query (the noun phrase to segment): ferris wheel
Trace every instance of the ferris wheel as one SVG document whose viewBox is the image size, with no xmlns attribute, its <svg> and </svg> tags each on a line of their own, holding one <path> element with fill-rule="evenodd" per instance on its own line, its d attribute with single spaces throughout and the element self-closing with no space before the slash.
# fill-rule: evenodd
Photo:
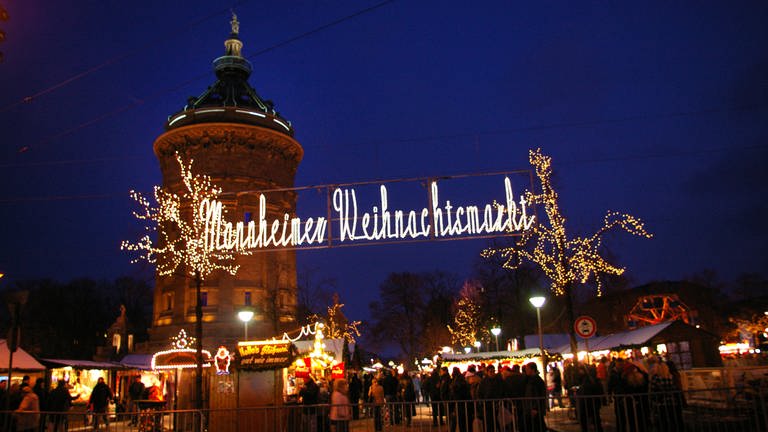
<svg viewBox="0 0 768 432">
<path fill-rule="evenodd" d="M 691 325 L 692 312 L 679 298 L 676 294 L 655 294 L 639 297 L 627 317 L 627 323 L 629 328 L 634 328 L 657 324 L 668 321 L 681 320 Z"/>
</svg>

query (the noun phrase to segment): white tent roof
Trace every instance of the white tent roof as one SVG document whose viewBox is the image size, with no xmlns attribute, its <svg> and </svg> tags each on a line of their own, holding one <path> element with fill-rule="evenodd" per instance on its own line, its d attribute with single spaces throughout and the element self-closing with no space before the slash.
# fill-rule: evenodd
<svg viewBox="0 0 768 432">
<path fill-rule="evenodd" d="M 335 359 L 340 362 L 342 359 L 344 339 L 340 338 L 327 338 L 322 341 L 325 345 L 325 351 L 333 354 Z M 307 340 L 300 340 L 293 342 L 297 349 L 300 356 L 311 352 L 314 348 L 314 339 L 309 339 Z M 351 355 L 355 348 L 355 344 L 351 342 L 348 346 Z"/>
<path fill-rule="evenodd" d="M 45 370 L 45 366 L 44 366 L 28 353 L 21 348 L 18 348 L 13 354 L 13 362 L 12 367 L 14 371 L 28 371 Z M 0 372 L 5 372 L 7 374 L 9 362 L 9 351 L 7 341 L 4 339 L 0 339 Z"/>
<path fill-rule="evenodd" d="M 617 349 L 627 347 L 635 347 L 643 345 L 662 331 L 674 323 L 673 321 L 669 321 L 658 324 L 642 327 L 638 329 L 616 333 L 604 336 L 597 336 L 590 339 L 588 343 L 590 351 L 609 350 Z M 570 348 L 568 344 L 565 344 L 556 351 L 563 353 L 570 352 Z M 585 349 L 584 339 L 578 338 L 578 345 L 580 350 Z"/>
</svg>

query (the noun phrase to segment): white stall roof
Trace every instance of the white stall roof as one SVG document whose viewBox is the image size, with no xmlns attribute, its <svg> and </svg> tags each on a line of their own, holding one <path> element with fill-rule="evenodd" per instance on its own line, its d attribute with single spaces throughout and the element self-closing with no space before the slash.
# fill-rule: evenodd
<svg viewBox="0 0 768 432">
<path fill-rule="evenodd" d="M 19 347 L 13 354 L 13 364 L 12 366 L 13 370 L 22 371 L 30 371 L 45 370 L 46 368 L 31 355 Z M 0 371 L 8 372 L 9 356 L 10 352 L 9 351 L 7 341 L 4 339 L 0 339 Z"/>
</svg>

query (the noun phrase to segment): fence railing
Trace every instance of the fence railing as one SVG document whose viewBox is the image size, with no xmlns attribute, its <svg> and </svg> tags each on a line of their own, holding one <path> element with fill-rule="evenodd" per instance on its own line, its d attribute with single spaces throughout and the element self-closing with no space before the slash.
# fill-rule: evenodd
<svg viewBox="0 0 768 432">
<path fill-rule="evenodd" d="M 0 412 L 0 431 L 13 431 L 36 422 L 35 431 L 84 431 L 97 429 L 115 432 L 163 432 L 167 431 L 194 432 L 237 432 L 241 431 L 310 432 L 377 431 L 484 432 L 535 431 L 616 431 L 625 432 L 702 431 L 709 432 L 768 431 L 767 393 L 759 389 L 728 388 L 699 391 L 591 396 L 569 395 L 559 399 L 528 398 L 455 401 L 388 402 L 383 405 L 359 404 L 346 407 L 351 420 L 337 423 L 330 419 L 330 405 L 307 406 L 292 404 L 232 409 L 190 410 L 142 410 L 138 412 L 120 412 L 114 415 L 85 412 L 52 412 L 30 413 Z"/>
</svg>

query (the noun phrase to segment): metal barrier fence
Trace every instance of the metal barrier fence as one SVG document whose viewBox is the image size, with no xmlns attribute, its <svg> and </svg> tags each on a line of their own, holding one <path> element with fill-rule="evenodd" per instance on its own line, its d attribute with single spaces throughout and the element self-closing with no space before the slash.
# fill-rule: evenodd
<svg viewBox="0 0 768 432">
<path fill-rule="evenodd" d="M 292 432 L 396 431 L 447 432 L 573 431 L 640 432 L 691 431 L 716 432 L 768 431 L 767 394 L 762 391 L 746 391 L 742 389 L 710 389 L 703 391 L 600 396 L 565 396 L 562 401 L 530 398 L 416 403 L 391 402 L 381 406 L 362 404 L 349 409 L 356 417 L 339 425 L 329 419 L 330 406 L 326 405 L 307 406 L 290 405 L 198 411 L 194 410 L 178 411 L 145 410 L 135 413 L 119 413 L 109 420 L 108 430 L 114 432 L 163 432 L 167 431 L 192 432 L 237 432 L 241 431 Z M 35 431 L 73 431 L 106 430 L 105 417 L 83 412 L 54 413 L 46 412 L 39 415 L 41 427 Z M 27 422 L 32 414 L 0 413 L 0 431 L 15 431 L 14 422 Z"/>
</svg>

